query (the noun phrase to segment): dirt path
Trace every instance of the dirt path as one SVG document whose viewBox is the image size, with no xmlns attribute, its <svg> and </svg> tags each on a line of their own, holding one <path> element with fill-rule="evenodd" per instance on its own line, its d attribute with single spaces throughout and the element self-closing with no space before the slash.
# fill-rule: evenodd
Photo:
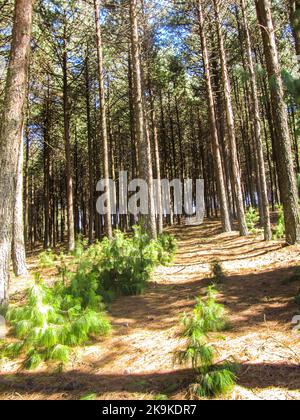
<svg viewBox="0 0 300 420">
<path fill-rule="evenodd" d="M 142 296 L 121 298 L 112 305 L 110 313 L 114 329 L 112 336 L 103 342 L 79 350 L 64 373 L 53 373 L 46 369 L 30 373 L 17 373 L 18 364 L 14 363 L 3 365 L 0 377 L 0 394 L 2 398 L 25 398 L 36 399 L 43 398 L 76 399 L 86 394 L 95 393 L 99 399 L 136 399 L 159 398 L 159 394 L 171 398 L 185 398 L 187 385 L 192 378 L 192 371 L 173 365 L 173 353 L 181 345 L 178 337 L 179 315 L 193 307 L 195 296 L 204 293 L 205 288 L 210 282 L 210 262 L 217 259 L 222 262 L 228 278 L 219 287 L 220 294 L 219 299 L 226 306 L 232 327 L 229 332 L 211 335 L 211 339 L 218 347 L 220 360 L 233 355 L 241 365 L 238 384 L 229 399 L 300 399 L 300 336 L 293 333 L 291 321 L 294 315 L 300 312 L 293 300 L 300 285 L 288 281 L 295 268 L 299 263 L 300 247 L 284 247 L 280 242 L 264 243 L 260 237 L 241 238 L 236 234 L 221 234 L 219 222 L 211 222 L 199 227 L 178 228 L 174 232 L 179 240 L 179 252 L 173 267 L 162 267 L 157 270 L 147 292 Z"/>
</svg>

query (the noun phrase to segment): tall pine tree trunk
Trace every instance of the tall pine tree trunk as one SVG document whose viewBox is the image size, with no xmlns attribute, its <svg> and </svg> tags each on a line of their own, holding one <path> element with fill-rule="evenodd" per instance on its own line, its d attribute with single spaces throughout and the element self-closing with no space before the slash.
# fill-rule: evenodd
<svg viewBox="0 0 300 420">
<path fill-rule="evenodd" d="M 148 233 L 152 238 L 156 238 L 157 234 L 156 223 L 154 198 L 153 191 L 154 191 L 153 184 L 152 162 L 151 155 L 150 139 L 147 130 L 144 109 L 144 102 L 142 84 L 141 64 L 140 55 L 138 25 L 137 8 L 137 0 L 130 0 L 130 15 L 131 31 L 132 53 L 132 61 L 134 93 L 134 99 L 136 123 L 136 132 L 139 154 L 139 176 L 148 184 L 148 215 L 145 215 L 144 220 Z"/>
<path fill-rule="evenodd" d="M 9 273 L 13 228 L 13 219 L 18 168 L 18 160 L 22 138 L 22 131 L 24 124 L 28 73 L 29 61 L 30 43 L 32 20 L 33 0 L 15 0 L 15 6 L 11 52 L 9 62 L 3 111 L 1 117 L 0 140 L 0 305 L 8 301 Z"/>
<path fill-rule="evenodd" d="M 246 11 L 245 0 L 241 0 L 241 4 L 243 23 L 245 33 L 246 49 L 247 63 L 250 76 L 251 98 L 251 106 L 252 118 L 254 129 L 257 153 L 257 157 L 259 173 L 257 174 L 260 179 L 261 197 L 261 205 L 263 214 L 264 234 L 265 240 L 268 241 L 272 239 L 272 233 L 270 220 L 270 216 L 268 194 L 263 146 L 261 124 L 257 83 L 254 64 L 252 54 L 251 42 L 248 23 L 246 15 Z"/>
<path fill-rule="evenodd" d="M 26 261 L 24 221 L 23 200 L 23 163 L 24 159 L 23 152 L 23 139 L 20 145 L 17 174 L 16 190 L 14 211 L 13 230 L 12 253 L 13 268 L 15 276 L 27 275 L 28 271 L 27 270 Z"/>
<path fill-rule="evenodd" d="M 229 209 L 227 197 L 222 163 L 221 150 L 218 133 L 216 120 L 215 107 L 213 95 L 212 85 L 210 71 L 210 67 L 207 46 L 207 42 L 205 34 L 204 21 L 202 5 L 202 0 L 198 0 L 198 14 L 200 34 L 201 42 L 202 46 L 205 75 L 207 94 L 207 98 L 209 114 L 210 128 L 213 146 L 213 153 L 217 184 L 218 193 L 220 205 L 222 224 L 224 232 L 231 232 L 231 225 Z"/>
<path fill-rule="evenodd" d="M 284 92 L 279 61 L 271 10 L 271 4 L 269 0 L 256 0 L 256 7 L 258 20 L 261 27 L 266 63 L 269 79 L 269 83 L 271 95 L 271 102 L 276 132 L 276 146 L 277 152 L 279 183 L 281 198 L 284 207 L 284 211 L 287 243 L 294 244 L 300 241 L 300 226 L 298 196 L 295 172 L 294 172 L 292 152 L 287 112 L 287 106 L 284 100 Z"/>
<path fill-rule="evenodd" d="M 94 0 L 94 11 L 95 15 L 96 35 L 97 51 L 98 67 L 99 90 L 100 108 L 101 137 L 102 142 L 103 154 L 104 179 L 107 183 L 106 188 L 107 197 L 106 202 L 106 213 L 104 217 L 105 221 L 105 232 L 108 237 L 112 239 L 112 220 L 111 197 L 111 192 L 109 186 L 110 173 L 109 164 L 108 136 L 107 123 L 107 111 L 105 94 L 104 81 L 103 49 L 102 44 L 102 33 L 100 23 L 99 15 L 100 9 L 100 5 L 99 0 Z"/>
<path fill-rule="evenodd" d="M 66 181 L 67 203 L 68 236 L 68 250 L 70 251 L 74 250 L 75 246 L 75 235 L 74 214 L 73 191 L 73 169 L 71 151 L 70 126 L 70 109 L 69 94 L 68 71 L 68 59 L 67 44 L 66 21 L 65 24 L 64 38 L 63 69 L 63 100 L 64 122 L 64 140 L 65 146 L 66 168 Z"/>
<path fill-rule="evenodd" d="M 224 39 L 222 31 L 219 4 L 219 0 L 213 0 L 215 13 L 217 31 L 219 40 L 219 49 L 222 71 L 222 77 L 225 99 L 227 122 L 228 133 L 230 145 L 231 162 L 234 181 L 235 192 L 237 212 L 240 235 L 245 237 L 248 233 L 247 224 L 246 222 L 243 195 L 241 176 L 236 140 L 235 126 L 232 103 L 231 88 L 228 71 L 226 54 L 225 50 Z"/>
</svg>

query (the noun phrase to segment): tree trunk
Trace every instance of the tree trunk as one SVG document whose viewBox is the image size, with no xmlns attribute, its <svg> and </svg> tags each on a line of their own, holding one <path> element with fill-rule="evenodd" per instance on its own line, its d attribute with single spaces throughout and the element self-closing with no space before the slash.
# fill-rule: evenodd
<svg viewBox="0 0 300 420">
<path fill-rule="evenodd" d="M 290 0 L 290 17 L 293 35 L 295 40 L 295 45 L 296 53 L 299 58 L 298 58 L 300 61 L 300 0 Z"/>
<path fill-rule="evenodd" d="M 18 170 L 17 175 L 16 190 L 14 211 L 13 230 L 12 253 L 12 257 L 14 274 L 18 277 L 19 276 L 28 274 L 26 263 L 26 257 L 24 232 L 24 225 L 23 202 L 23 162 L 24 158 L 23 153 L 23 141 L 21 141 L 18 162 Z"/>
<path fill-rule="evenodd" d="M 109 186 L 110 173 L 109 166 L 108 134 L 107 125 L 107 116 L 106 118 L 107 111 L 105 94 L 104 81 L 103 51 L 102 44 L 102 33 L 100 23 L 99 15 L 100 9 L 100 5 L 99 0 L 94 0 L 95 23 L 96 27 L 97 56 L 98 60 L 98 70 L 99 88 L 100 110 L 101 132 L 101 137 L 103 149 L 103 158 L 104 174 L 104 178 L 107 183 L 106 188 L 107 197 L 106 204 L 106 213 L 104 217 L 105 223 L 105 232 L 108 237 L 112 239 L 112 220 L 111 197 L 111 192 Z"/>
<path fill-rule="evenodd" d="M 248 23 L 246 15 L 245 0 L 241 0 L 241 5 L 243 22 L 245 34 L 246 48 L 247 63 L 250 76 L 251 97 L 252 101 L 251 106 L 253 126 L 254 126 L 255 139 L 257 152 L 257 158 L 259 170 L 259 174 L 257 174 L 260 179 L 261 199 L 261 203 L 263 215 L 264 233 L 265 240 L 268 241 L 272 239 L 272 233 L 270 220 L 270 216 L 268 194 L 263 146 L 259 105 L 257 83 L 254 64 L 252 54 L 251 40 L 250 36 Z"/>
<path fill-rule="evenodd" d="M 86 107 L 87 129 L 88 151 L 88 165 L 89 201 L 89 216 L 88 231 L 89 243 L 91 244 L 93 243 L 94 221 L 94 181 L 93 158 L 92 136 L 91 125 L 91 115 L 90 92 L 90 87 L 89 64 L 89 60 L 88 56 L 89 54 L 89 50 L 87 47 L 87 55 L 85 65 L 85 85 Z"/>
<path fill-rule="evenodd" d="M 210 67 L 207 46 L 207 42 L 205 34 L 204 21 L 202 6 L 202 0 L 198 0 L 198 12 L 200 35 L 202 47 L 207 94 L 207 98 L 209 114 L 210 128 L 213 146 L 213 151 L 214 163 L 217 181 L 217 187 L 220 205 L 222 224 L 224 232 L 231 232 L 231 224 L 228 203 L 227 198 L 222 164 L 221 151 L 216 121 L 215 106 L 214 102 L 211 78 L 210 71 Z"/>
<path fill-rule="evenodd" d="M 230 148 L 232 169 L 234 180 L 237 211 L 240 235 L 243 236 L 247 236 L 248 232 L 244 208 L 242 185 L 240 169 L 238 158 L 235 129 L 233 110 L 232 105 L 231 88 L 227 65 L 227 60 L 225 51 L 224 40 L 222 31 L 219 6 L 218 1 L 220 0 L 214 0 L 214 6 L 217 30 L 219 41 L 219 49 L 222 71 L 222 78 L 224 90 L 226 109 L 227 120 L 229 141 L 230 141 Z"/>
<path fill-rule="evenodd" d="M 63 68 L 63 97 L 64 119 L 64 138 L 65 146 L 66 168 L 66 180 L 67 202 L 68 235 L 68 250 L 70 251 L 74 250 L 75 246 L 74 214 L 73 193 L 73 187 L 72 164 L 71 152 L 70 129 L 70 109 L 69 96 L 68 73 L 68 61 L 67 44 L 67 40 L 66 27 L 65 29 L 64 39 Z"/>
<path fill-rule="evenodd" d="M 1 116 L 0 141 L 0 305 L 8 301 L 9 273 L 9 267 L 11 252 L 13 225 L 13 218 L 18 168 L 18 159 L 22 138 L 22 131 L 24 124 L 28 73 L 33 2 L 32 0 L 16 0 L 15 5 L 13 30 L 11 50 L 7 78 L 3 112 Z"/>
<path fill-rule="evenodd" d="M 144 101 L 142 89 L 142 80 L 140 55 L 138 27 L 137 8 L 137 0 L 130 0 L 131 39 L 132 45 L 132 63 L 134 87 L 134 100 L 136 120 L 136 132 L 138 144 L 139 156 L 139 176 L 147 182 L 148 190 L 148 200 L 149 204 L 148 209 L 148 214 L 143 218 L 150 237 L 156 238 L 157 234 L 156 224 L 155 209 L 153 190 L 153 179 L 151 154 L 150 139 L 147 133 L 144 109 Z"/>
<path fill-rule="evenodd" d="M 286 229 L 286 237 L 287 243 L 292 244 L 300 242 L 300 224 L 299 213 L 298 196 L 295 173 L 293 166 L 293 160 L 287 113 L 287 107 L 284 100 L 284 90 L 281 75 L 280 67 L 271 10 L 271 5 L 269 0 L 256 0 L 256 7 L 258 20 L 261 27 L 267 69 L 269 78 L 269 82 L 274 121 L 276 129 L 276 144 L 279 175 L 279 184 L 281 199 L 283 203 Z"/>
</svg>

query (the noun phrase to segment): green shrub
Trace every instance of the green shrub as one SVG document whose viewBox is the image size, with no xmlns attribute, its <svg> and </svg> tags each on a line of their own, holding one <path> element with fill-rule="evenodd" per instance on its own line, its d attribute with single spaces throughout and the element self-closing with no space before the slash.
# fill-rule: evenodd
<svg viewBox="0 0 300 420">
<path fill-rule="evenodd" d="M 260 219 L 258 211 L 253 207 L 251 206 L 246 213 L 246 221 L 248 229 L 251 233 L 256 233 L 256 227 Z"/>
<path fill-rule="evenodd" d="M 76 240 L 75 243 L 75 247 L 71 254 L 75 259 L 80 259 L 84 253 L 84 252 L 88 245 L 88 241 L 84 239 L 82 235 L 78 235 Z"/>
<path fill-rule="evenodd" d="M 71 347 L 79 346 L 87 342 L 95 335 L 106 335 L 110 330 L 110 325 L 103 311 L 103 307 L 95 308 L 84 307 L 82 304 L 83 298 L 73 296 L 69 294 L 62 283 L 58 283 L 51 288 L 44 285 L 38 273 L 32 288 L 28 291 L 26 304 L 19 307 L 10 307 L 5 317 L 12 328 L 12 335 L 18 340 L 12 344 L 6 345 L 2 348 L 2 354 L 6 357 L 14 358 L 24 354 L 25 358 L 23 366 L 27 369 L 35 369 L 42 361 L 54 361 L 64 363 L 68 362 Z"/>
<path fill-rule="evenodd" d="M 225 310 L 223 306 L 217 304 L 216 299 L 217 291 L 212 287 L 208 289 L 206 301 L 198 300 L 192 315 L 189 317 L 185 315 L 182 320 L 183 326 L 181 336 L 187 340 L 186 347 L 183 351 L 177 352 L 176 357 L 177 361 L 181 364 L 190 364 L 195 372 L 196 382 L 190 388 L 191 393 L 199 397 L 214 397 L 231 391 L 235 384 L 236 378 L 233 365 L 227 362 L 219 364 L 215 364 L 215 348 L 208 343 L 207 333 L 223 329 L 226 324 L 224 317 Z"/>
<path fill-rule="evenodd" d="M 151 240 L 139 227 L 135 227 L 133 235 L 129 238 L 120 232 L 116 232 L 112 240 L 106 239 L 87 248 L 87 243 L 79 237 L 76 243 L 72 271 L 68 268 L 65 255 L 61 253 L 59 270 L 60 280 L 52 288 L 44 285 L 39 274 L 36 275 L 35 284 L 28 292 L 26 304 L 19 307 L 9 307 L 7 314 L 7 320 L 12 328 L 12 333 L 16 339 L 14 343 L 3 347 L 2 351 L 3 357 L 16 357 L 20 355 L 25 355 L 24 368 L 31 369 L 36 367 L 43 361 L 57 361 L 65 364 L 69 359 L 70 348 L 81 345 L 87 342 L 95 335 L 106 335 L 110 329 L 110 325 L 104 313 L 103 297 L 107 302 L 119 294 L 134 295 L 142 293 L 153 270 L 157 265 L 170 263 L 175 253 L 176 247 L 176 241 L 169 235 L 162 235 L 156 240 Z M 49 251 L 41 255 L 41 261 L 46 265 L 50 266 L 54 260 L 53 254 Z"/>
<path fill-rule="evenodd" d="M 222 364 L 224 365 L 215 365 L 203 371 L 203 373 L 196 378 L 196 383 L 191 388 L 191 392 L 201 398 L 210 397 L 216 397 L 227 393 L 231 391 L 235 385 L 236 381 L 236 376 L 234 372 L 235 368 L 233 364 L 227 363 Z"/>
<path fill-rule="evenodd" d="M 158 247 L 161 247 L 161 250 L 159 250 L 159 263 L 163 265 L 164 265 L 168 264 L 172 262 L 177 251 L 177 242 L 174 236 L 170 235 L 166 233 L 163 233 L 158 236 L 157 243 Z"/>
<path fill-rule="evenodd" d="M 48 249 L 48 250 L 41 253 L 40 253 L 38 258 L 39 262 L 39 266 L 41 269 L 48 268 L 53 268 L 57 259 L 56 255 L 53 253 L 51 249 Z"/>
<path fill-rule="evenodd" d="M 206 299 L 197 298 L 197 303 L 193 311 L 193 315 L 189 316 L 185 315 L 182 320 L 184 328 L 183 333 L 183 337 L 192 337 L 196 338 L 204 333 L 222 331 L 226 328 L 227 324 L 225 316 L 225 310 L 224 306 L 216 302 L 217 290 L 213 286 L 209 286 L 207 290 L 207 294 Z"/>
<path fill-rule="evenodd" d="M 111 301 L 115 296 L 122 295 L 137 295 L 142 293 L 155 267 L 161 264 L 168 264 L 174 256 L 176 249 L 176 242 L 171 236 L 163 234 L 156 240 L 150 240 L 147 234 L 143 233 L 140 227 L 134 227 L 134 232 L 131 237 L 127 237 L 123 232 L 116 231 L 112 240 L 106 238 L 100 243 L 93 245 L 84 252 L 78 262 L 77 268 L 74 274 L 71 274 L 71 291 L 74 296 L 80 295 L 85 297 L 84 305 L 93 306 L 98 303 L 98 295 L 103 296 L 106 301 Z"/>
</svg>

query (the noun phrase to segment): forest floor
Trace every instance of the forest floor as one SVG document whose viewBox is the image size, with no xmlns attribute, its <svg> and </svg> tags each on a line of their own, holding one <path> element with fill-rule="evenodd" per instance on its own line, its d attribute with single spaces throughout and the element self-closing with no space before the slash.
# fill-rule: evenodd
<svg viewBox="0 0 300 420">
<path fill-rule="evenodd" d="M 187 392 L 188 386 L 193 380 L 193 372 L 189 369 L 174 365 L 174 352 L 183 344 L 177 334 L 180 330 L 180 314 L 191 311 L 195 303 L 195 297 L 204 294 L 206 286 L 211 283 L 210 265 L 213 260 L 221 261 L 227 278 L 218 287 L 220 301 L 227 309 L 231 327 L 229 331 L 210 335 L 210 340 L 219 350 L 219 361 L 234 356 L 240 366 L 237 384 L 233 392 L 225 398 L 237 400 L 262 399 L 300 400 L 300 335 L 293 331 L 292 319 L 300 310 L 294 300 L 300 285 L 290 280 L 300 261 L 300 246 L 287 247 L 281 242 L 265 243 L 260 236 L 253 235 L 248 238 L 240 238 L 238 233 L 222 234 L 219 222 L 207 222 L 201 226 L 176 228 L 172 230 L 178 240 L 179 248 L 175 263 L 171 266 L 157 269 L 145 294 L 141 296 L 119 298 L 108 310 L 114 328 L 111 337 L 77 350 L 69 364 L 63 372 L 55 372 L 54 368 L 45 367 L 33 372 L 19 371 L 20 361 L 5 363 L 0 368 L 0 399 L 78 399 L 92 393 L 98 399 L 157 399 L 161 398 L 176 399 L 188 398 Z M 27 282 L 21 280 L 14 285 L 13 293 L 21 293 Z M 33 256 L 29 261 L 32 269 L 38 262 Z"/>
</svg>

